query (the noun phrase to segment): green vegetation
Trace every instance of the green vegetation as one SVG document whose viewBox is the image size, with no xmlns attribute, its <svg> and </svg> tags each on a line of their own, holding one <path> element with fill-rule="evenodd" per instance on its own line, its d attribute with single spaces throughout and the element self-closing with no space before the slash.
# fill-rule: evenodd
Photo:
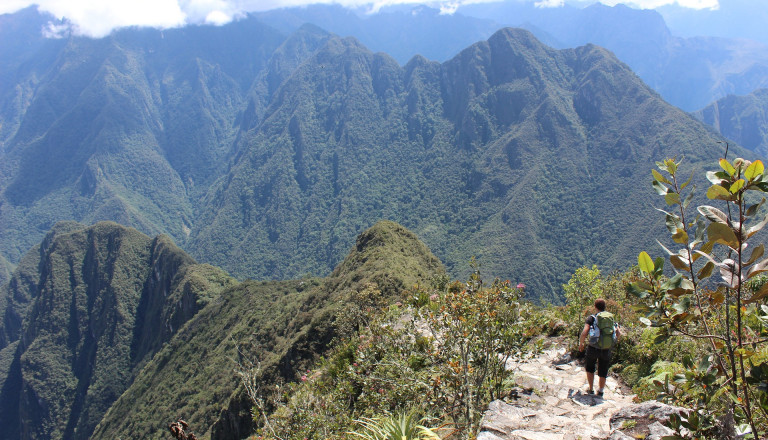
<svg viewBox="0 0 768 440">
<path fill-rule="evenodd" d="M 189 321 L 154 357 L 140 373 L 132 385 L 111 408 L 93 434 L 93 438 L 112 438 L 132 436 L 143 438 L 163 438 L 166 423 L 180 416 L 204 437 L 228 438 L 247 435 L 254 427 L 247 387 L 239 386 L 243 379 L 265 392 L 270 385 L 294 381 L 324 353 L 331 348 L 330 344 L 355 325 L 361 303 L 356 300 L 374 290 L 379 300 L 390 303 L 403 294 L 403 290 L 420 280 L 445 277 L 443 266 L 413 234 L 395 223 L 383 221 L 361 234 L 349 255 L 330 277 L 323 280 L 308 278 L 293 281 L 245 282 L 227 289 Z"/>
<path fill-rule="evenodd" d="M 146 362 L 183 324 L 233 280 L 219 269 L 197 264 L 162 235 L 153 239 L 135 230 L 107 222 L 88 227 L 71 223 L 58 225 L 41 245 L 25 256 L 4 293 L 4 334 L 6 339 L 1 357 L 3 369 L 0 420 L 4 428 L 3 438 L 12 438 L 25 431 L 38 438 L 87 438 L 112 404 L 131 384 L 136 374 Z"/>
<path fill-rule="evenodd" d="M 657 338 L 662 341 L 675 334 L 696 338 L 706 343 L 706 355 L 699 360 L 683 358 L 684 373 L 674 376 L 674 382 L 689 389 L 679 394 L 668 392 L 669 397 L 682 401 L 695 410 L 688 418 L 675 420 L 675 426 L 702 435 L 734 435 L 726 427 L 717 425 L 717 415 L 725 410 L 739 425 L 739 431 L 748 432 L 756 440 L 768 434 L 768 348 L 765 337 L 768 333 L 768 306 L 761 305 L 768 294 L 764 282 L 754 283 L 757 277 L 768 269 L 768 259 L 763 259 L 764 244 L 755 244 L 756 236 L 768 222 L 768 215 L 758 215 L 765 200 L 761 193 L 768 192 L 768 179 L 762 161 L 720 160 L 720 170 L 706 173 L 711 185 L 707 191 L 707 197 L 720 203 L 723 209 L 708 205 L 698 205 L 696 220 L 691 220 L 689 211 L 693 190 L 689 189 L 690 179 L 683 181 L 680 177 L 679 162 L 669 159 L 657 164 L 660 171 L 653 170 L 655 189 L 675 211 L 665 213 L 667 227 L 675 243 L 683 245 L 683 249 L 676 252 L 667 250 L 670 262 L 675 269 L 676 275 L 667 279 L 663 273 L 664 258 L 653 259 L 643 251 L 638 258 L 643 279 L 630 285 L 632 292 L 642 300 L 646 311 L 643 323 L 667 330 Z M 718 272 L 722 280 L 716 288 L 708 287 L 705 280 Z M 751 196 L 758 193 L 758 200 Z"/>
<path fill-rule="evenodd" d="M 466 278 L 470 272 L 466 263 L 474 255 L 490 274 L 524 283 L 531 298 L 561 304 L 560 288 L 575 268 L 599 263 L 603 269 L 620 269 L 634 263 L 634 250 L 654 243 L 652 234 L 644 226 L 648 196 L 635 182 L 644 177 L 640 173 L 667 154 L 685 155 L 695 167 L 719 155 L 712 132 L 661 100 L 608 52 L 593 46 L 559 52 L 541 44 L 525 31 L 505 29 L 440 65 L 417 57 L 402 68 L 384 54 L 373 54 L 351 39 L 330 39 L 281 84 L 260 124 L 242 135 L 237 148 L 240 153 L 227 178 L 214 185 L 186 244 L 196 258 L 222 266 L 237 276 L 284 279 L 309 273 L 325 274 L 338 264 L 359 231 L 381 218 L 393 219 L 416 233 L 444 263 L 453 278 Z M 604 169 L 618 169 L 621 178 L 605 173 Z"/>
<path fill-rule="evenodd" d="M 697 320 L 681 314 L 681 307 L 664 303 L 684 297 L 669 287 L 681 285 L 682 276 L 662 277 L 660 263 L 641 258 L 639 268 L 604 274 L 596 266 L 578 268 L 562 287 L 569 304 L 562 306 L 537 306 L 524 300 L 525 285 L 499 280 L 483 282 L 477 261 L 469 261 L 472 272 L 465 281 L 450 282 L 440 262 L 410 230 L 385 220 L 361 234 L 346 259 L 325 279 L 236 283 L 213 266 L 195 264 L 162 236 L 152 240 L 136 231 L 105 223 L 88 228 L 75 224 L 61 224 L 13 275 L 18 283 L 36 260 L 46 275 L 31 285 L 26 334 L 36 335 L 21 357 L 7 356 L 19 346 L 14 341 L 1 352 L 0 372 L 5 376 L 4 394 L 16 378 L 56 405 L 56 419 L 21 419 L 4 400 L 3 417 L 18 416 L 16 423 L 35 423 L 55 436 L 67 436 L 67 414 L 90 414 L 97 423 L 91 438 L 165 438 L 168 423 L 182 417 L 203 439 L 240 437 L 344 439 L 384 436 L 394 429 L 418 439 L 440 437 L 473 438 L 488 402 L 505 396 L 513 382 L 505 362 L 537 350 L 541 335 L 565 334 L 574 345 L 595 297 L 603 297 L 621 325 L 623 337 L 616 348 L 614 369 L 644 399 L 659 398 L 699 410 L 696 416 L 673 418 L 671 427 L 716 437 L 727 408 L 738 419 L 747 415 L 737 393 L 746 388 L 753 399 L 752 429 L 759 434 L 766 424 L 762 414 L 765 349 L 752 340 L 731 351 L 746 360 L 743 380 L 722 378 L 716 362 L 706 362 L 713 349 L 707 338 L 684 338 L 698 327 Z M 40 312 L 53 298 L 48 285 L 61 285 L 62 300 L 78 303 L 77 292 L 119 292 L 164 291 L 167 295 L 141 293 L 131 302 L 114 302 L 123 317 L 134 316 L 130 339 L 122 339 L 118 325 L 108 352 L 100 355 L 105 343 L 92 344 L 96 361 L 86 390 L 116 396 L 114 403 L 84 398 L 80 408 L 67 406 L 85 379 L 78 371 L 56 361 L 56 353 L 66 353 L 66 346 L 55 341 L 72 338 L 67 319 Z M 652 303 L 665 307 L 666 325 L 646 326 L 659 312 L 638 309 L 635 293 L 645 286 L 667 287 L 666 299 Z M 761 308 L 751 304 L 743 310 L 743 324 L 752 339 L 763 337 Z M 759 162 L 731 167 L 745 176 L 744 188 L 760 184 Z M 763 302 L 764 278 L 751 277 L 745 301 Z M 73 267 L 89 268 L 90 277 L 73 285 L 69 277 Z M 96 290 L 77 288 L 89 279 L 109 280 Z M 730 392 L 736 384 L 732 406 L 714 397 Z M 689 205 L 686 197 L 667 196 L 671 206 Z M 704 234 L 721 239 L 724 232 L 713 228 Z M 701 288 L 702 298 L 717 299 L 717 294 Z M 89 262 L 58 267 L 56 260 Z M 104 293 L 94 297 L 94 305 L 108 302 Z M 709 317 L 722 326 L 727 313 Z M 117 379 L 104 371 L 131 372 Z M 725 344 L 715 346 L 721 355 L 729 352 Z M 677 226 L 674 213 L 668 213 L 669 225 Z M 735 293 L 723 301 L 738 301 Z M 676 241 L 684 236 L 675 228 Z"/>
<path fill-rule="evenodd" d="M 0 110 L 3 141 L 0 165 L 0 254 L 13 265 L 59 220 L 116 221 L 151 235 L 165 233 L 199 261 L 220 267 L 240 279 L 289 279 L 307 275 L 326 276 L 343 260 L 359 233 L 381 219 L 393 219 L 416 233 L 444 263 L 453 279 L 470 275 L 466 262 L 474 255 L 490 274 L 526 284 L 529 298 L 560 304 L 560 287 L 577 267 L 598 264 L 602 270 L 622 269 L 634 262 L 634 249 L 650 246 L 654 239 L 644 226 L 648 196 L 635 184 L 641 171 L 667 155 L 684 155 L 694 167 L 717 156 L 716 137 L 700 123 L 664 102 L 611 54 L 595 46 L 556 51 L 542 44 L 526 31 L 504 29 L 440 64 L 417 56 L 403 67 L 384 53 L 373 53 L 351 38 L 337 38 L 309 25 L 288 37 L 250 18 L 219 27 L 202 26 L 162 31 L 129 28 L 101 40 L 74 38 L 66 44 L 39 41 L 40 65 L 22 62 L 32 55 L 19 53 L 17 79 L 5 88 L 9 104 Z M 617 169 L 618 179 L 600 170 Z"/>
<path fill-rule="evenodd" d="M 696 117 L 711 126 L 725 137 L 763 157 L 768 156 L 768 89 L 762 88 L 743 96 L 729 95 L 694 113 Z"/>
<path fill-rule="evenodd" d="M 404 66 L 355 42 L 307 28 L 289 38 L 245 20 L 223 28 L 119 32 L 103 40 L 72 39 L 55 49 L 44 75 L 32 68 L 18 93 L 31 93 L 5 120 L 0 165 L 0 281 L 9 280 L 0 291 L 0 438 L 165 438 L 167 424 L 182 417 L 203 438 L 240 438 L 253 434 L 285 438 L 375 437 L 394 426 L 429 425 L 439 435 L 472 438 L 487 402 L 503 396 L 510 384 L 505 362 L 535 350 L 541 334 L 576 338 L 596 296 L 606 298 L 625 336 L 616 349 L 616 371 L 644 398 L 657 397 L 695 409 L 693 415 L 672 420 L 680 436 L 685 429 L 701 437 L 720 435 L 730 416 L 759 439 L 768 424 L 767 318 L 764 245 L 754 243 L 766 221 L 759 218 L 762 201 L 750 194 L 768 191 L 762 162 L 722 161 L 706 194 L 725 208 L 700 205 L 696 219 L 686 209 L 704 198 L 684 192 L 702 179 L 679 181 L 678 162 L 662 159 L 675 154 L 695 169 L 719 156 L 717 138 L 687 115 L 663 102 L 608 52 L 593 45 L 557 52 L 523 31 L 506 29 L 441 64 L 417 57 Z M 647 195 L 637 183 L 656 159 L 665 175 L 654 170 L 654 187 L 673 211 L 664 213 L 672 241 L 685 249 L 668 252 L 672 269 L 642 252 L 638 267 L 626 271 L 638 249 L 651 245 L 657 233 L 647 226 Z M 150 233 L 166 231 L 202 261 L 219 265 L 237 276 L 278 280 L 237 282 L 220 268 L 196 262 L 163 234 L 154 238 L 111 222 L 83 225 L 58 219 L 116 220 Z M 479 264 L 496 279 L 484 283 Z M 196 43 L 180 51 L 180 41 Z"/>
<path fill-rule="evenodd" d="M 419 415 L 430 421 L 435 431 L 444 435 L 450 432 L 457 438 L 471 438 L 476 432 L 485 407 L 490 401 L 503 397 L 511 372 L 504 368 L 508 359 L 521 357 L 533 347 L 525 344 L 534 332 L 528 331 L 538 315 L 533 305 L 521 301 L 522 289 L 511 287 L 509 282 L 484 283 L 476 267 L 469 280 L 447 284 L 445 280 L 436 279 L 432 287 L 415 289 L 395 303 L 372 301 L 360 320 L 359 330 L 338 340 L 331 352 L 312 369 L 306 371 L 296 383 L 266 387 L 250 398 L 259 403 L 254 419 L 260 427 L 258 433 L 266 437 L 322 439 L 347 437 L 358 420 L 380 419 L 382 414 L 400 414 L 399 420 L 414 420 Z M 368 298 L 382 295 L 376 291 L 367 293 Z"/>
<path fill-rule="evenodd" d="M 361 427 L 363 432 L 354 432 L 353 434 L 365 440 L 438 440 L 441 438 L 426 426 L 419 425 L 412 414 L 402 414 L 400 415 L 387 418 L 369 419 L 363 419 L 356 421 Z"/>
</svg>

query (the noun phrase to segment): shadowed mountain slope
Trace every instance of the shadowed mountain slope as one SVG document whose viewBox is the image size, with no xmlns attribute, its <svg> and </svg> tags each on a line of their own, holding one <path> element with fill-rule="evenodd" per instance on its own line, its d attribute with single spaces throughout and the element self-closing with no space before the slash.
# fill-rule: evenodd
<svg viewBox="0 0 768 440">
<path fill-rule="evenodd" d="M 140 369 L 182 325 L 233 280 L 222 271 L 207 265 L 199 265 L 163 235 L 152 239 L 136 230 L 105 222 L 87 228 L 73 223 L 58 225 L 39 246 L 25 256 L 2 295 L 4 301 L 1 364 L 0 412 L 1 438 L 38 438 L 87 439 L 108 408 L 129 386 Z"/>
<path fill-rule="evenodd" d="M 593 45 L 560 52 L 543 45 L 525 30 L 504 29 L 440 65 L 417 56 L 402 68 L 388 55 L 371 53 L 355 40 L 333 38 L 279 87 L 260 125 L 241 137 L 238 149 L 241 153 L 227 178 L 212 188 L 188 245 L 197 259 L 215 262 L 238 276 L 291 278 L 305 273 L 328 273 L 357 232 L 379 218 L 394 218 L 419 235 L 455 275 L 466 272 L 469 258 L 475 254 L 489 273 L 525 283 L 533 296 L 558 301 L 557 292 L 575 267 L 598 262 L 614 268 L 633 263 L 638 248 L 653 244 L 646 223 L 652 194 L 642 184 L 655 161 L 667 156 L 684 157 L 694 168 L 721 155 L 717 137 L 688 115 L 666 103 L 609 52 Z"/>
<path fill-rule="evenodd" d="M 265 282 L 246 281 L 225 291 L 190 321 L 154 358 L 139 375 L 134 383 L 112 407 L 94 433 L 93 438 L 164 438 L 167 424 L 181 415 L 202 438 L 241 438 L 249 434 L 252 422 L 251 405 L 243 393 L 237 373 L 239 367 L 259 362 L 261 369 L 257 375 L 266 384 L 278 379 L 295 380 L 300 371 L 324 352 L 333 338 L 339 334 L 338 319 L 361 290 L 375 291 L 388 301 L 401 296 L 405 290 L 420 282 L 445 274 L 442 265 L 415 235 L 393 222 L 381 221 L 360 235 L 354 248 L 328 278 Z"/>
<path fill-rule="evenodd" d="M 768 155 L 768 89 L 759 89 L 748 95 L 743 96 L 729 95 L 694 113 L 696 117 L 712 127 L 724 136 L 764 157 Z"/>
<path fill-rule="evenodd" d="M 0 242 L 5 258 L 14 263 L 59 220 L 74 220 L 89 224 L 101 220 L 112 220 L 154 235 L 163 231 L 182 243 L 194 221 L 194 207 L 209 185 L 226 171 L 232 145 L 251 88 L 273 53 L 285 39 L 284 35 L 251 19 L 223 27 L 193 27 L 162 31 L 135 29 L 122 30 L 102 39 L 70 37 L 60 40 L 42 40 L 29 48 L 31 52 L 3 53 L 8 63 L 19 68 L 2 74 L 12 80 L 0 89 L 3 104 L 0 108 L 0 225 Z M 1 34 L 14 31 L 0 28 Z"/>
</svg>

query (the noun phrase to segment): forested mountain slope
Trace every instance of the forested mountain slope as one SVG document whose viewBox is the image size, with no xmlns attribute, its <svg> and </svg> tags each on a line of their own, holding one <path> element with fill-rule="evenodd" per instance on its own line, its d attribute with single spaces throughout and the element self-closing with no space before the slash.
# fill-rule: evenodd
<svg viewBox="0 0 768 440">
<path fill-rule="evenodd" d="M 684 156 L 692 167 L 722 155 L 717 137 L 680 110 L 666 103 L 608 51 L 595 46 L 559 51 L 544 46 L 525 30 L 505 29 L 440 65 L 417 56 L 402 68 L 386 54 L 372 53 L 352 39 L 333 38 L 280 86 L 266 112 L 262 124 L 243 135 L 237 148 L 240 153 L 227 178 L 213 187 L 187 245 L 198 259 L 213 262 L 240 276 L 289 278 L 306 272 L 325 273 L 338 261 L 353 236 L 378 218 L 395 218 L 422 237 L 454 274 L 466 271 L 469 258 L 475 254 L 490 273 L 526 283 L 534 296 L 556 300 L 557 291 L 574 267 L 597 262 L 618 268 L 630 263 L 637 247 L 652 244 L 644 220 L 651 212 L 645 180 L 654 161 L 666 156 Z"/>
<path fill-rule="evenodd" d="M 768 89 L 759 89 L 748 95 L 730 95 L 717 101 L 694 113 L 696 117 L 712 127 L 724 136 L 764 157 L 768 155 Z"/>
<path fill-rule="evenodd" d="M 182 242 L 193 223 L 197 201 L 215 179 L 225 173 L 239 118 L 247 107 L 252 87 L 285 36 L 273 29 L 248 19 L 225 27 L 192 27 L 167 31 L 128 29 L 99 40 L 71 37 L 62 40 L 44 39 L 30 48 L 30 52 L 6 53 L 3 62 L 20 67 L 3 75 L 14 79 L 2 88 L 0 155 L 0 242 L 4 256 L 14 263 L 59 220 L 75 220 L 89 224 L 99 220 L 113 220 L 151 234 L 165 232 Z M 14 29 L 0 28 L 0 32 L 13 33 Z"/>
<path fill-rule="evenodd" d="M 505 29 L 441 64 L 416 56 L 403 67 L 385 53 L 373 53 L 353 39 L 335 37 L 310 24 L 287 36 L 252 17 L 222 27 L 194 26 L 172 30 L 125 29 L 99 41 L 72 36 L 59 40 L 29 40 L 40 56 L 36 65 L 24 51 L 6 51 L 16 64 L 14 87 L 3 88 L 3 132 L 0 167 L 0 248 L 10 267 L 59 220 L 93 221 L 113 220 L 151 234 L 166 232 L 198 261 L 214 263 L 240 278 L 275 279 L 328 274 L 343 258 L 358 233 L 383 218 L 394 219 L 418 234 L 446 264 L 453 277 L 465 274 L 473 254 L 495 275 L 526 283 L 530 295 L 557 301 L 561 284 L 577 266 L 597 263 L 620 269 L 634 261 L 635 249 L 652 241 L 643 231 L 647 192 L 642 183 L 656 159 L 683 154 L 692 165 L 721 156 L 716 138 L 696 120 L 667 104 L 609 52 L 594 45 L 559 51 L 543 45 L 526 31 Z M 534 276 L 531 265 L 545 269 Z"/>
<path fill-rule="evenodd" d="M 185 322 L 234 280 L 221 270 L 208 265 L 199 265 L 164 236 L 151 238 L 135 230 L 104 221 L 88 228 L 72 223 L 58 225 L 40 245 L 27 254 L 2 293 L 3 317 L 0 360 L 3 369 L 0 373 L 0 438 L 36 438 L 87 439 L 111 404 L 129 387 L 139 371 Z"/>
<path fill-rule="evenodd" d="M 334 337 L 340 334 L 342 323 L 370 301 L 390 302 L 415 285 L 445 274 L 442 264 L 414 234 L 394 222 L 382 221 L 358 236 L 356 243 L 344 260 L 328 278 L 265 282 L 246 281 L 225 291 L 185 325 L 142 371 L 133 384 L 108 412 L 92 437 L 97 439 L 134 438 L 166 439 L 166 425 L 181 416 L 204 438 L 224 439 L 241 438 L 249 434 L 253 423 L 250 403 L 243 392 L 237 372 L 260 365 L 257 376 L 264 388 L 280 379 L 292 381 L 327 349 Z"/>
</svg>

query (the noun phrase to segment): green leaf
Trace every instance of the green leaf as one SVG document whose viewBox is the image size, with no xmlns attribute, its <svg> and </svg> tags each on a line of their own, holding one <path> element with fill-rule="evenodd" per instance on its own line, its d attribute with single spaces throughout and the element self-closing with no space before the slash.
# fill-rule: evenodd
<svg viewBox="0 0 768 440">
<path fill-rule="evenodd" d="M 655 268 L 653 261 L 649 255 L 649 254 L 644 251 L 639 254 L 638 259 L 638 264 L 641 271 L 645 273 L 652 274 Z"/>
<path fill-rule="evenodd" d="M 683 270 L 688 271 L 689 269 L 688 263 L 682 258 L 680 256 L 675 254 L 675 255 L 670 256 L 670 261 L 675 268 L 679 270 Z"/>
<path fill-rule="evenodd" d="M 696 220 L 696 224 L 695 237 L 694 244 L 697 244 L 703 242 L 706 228 L 706 225 L 701 216 L 697 216 Z"/>
<path fill-rule="evenodd" d="M 745 301 L 743 303 L 748 304 L 756 302 L 768 296 L 768 283 L 765 283 L 757 292 L 752 295 L 752 297 Z"/>
<path fill-rule="evenodd" d="M 678 194 L 673 192 L 670 192 L 665 195 L 665 201 L 667 205 L 671 205 L 680 204 L 680 198 Z"/>
<path fill-rule="evenodd" d="M 729 188 L 729 192 L 732 194 L 736 194 L 737 193 L 746 185 L 746 181 L 743 179 L 738 179 L 737 181 L 733 182 Z"/>
<path fill-rule="evenodd" d="M 745 212 L 745 216 L 750 217 L 754 216 L 762 205 L 765 203 L 766 199 L 762 197 L 762 199 L 759 203 L 755 204 L 749 206 Z"/>
<path fill-rule="evenodd" d="M 764 246 L 765 245 L 761 244 L 756 247 L 753 250 L 749 259 L 744 265 L 747 266 L 751 265 L 753 263 L 758 259 L 763 256 L 764 252 Z"/>
<path fill-rule="evenodd" d="M 736 173 L 736 169 L 732 166 L 730 162 L 723 158 L 721 158 L 719 162 L 719 164 L 724 171 L 730 176 L 732 176 Z"/>
<path fill-rule="evenodd" d="M 683 202 L 682 205 L 682 206 L 685 210 L 690 204 L 693 199 L 694 195 L 694 191 L 692 190 L 686 197 Z"/>
<path fill-rule="evenodd" d="M 644 288 L 643 284 L 635 282 L 637 283 L 628 283 L 626 287 L 626 291 L 630 294 L 637 297 L 641 299 L 648 296 L 648 289 Z"/>
<path fill-rule="evenodd" d="M 640 316 L 639 321 L 645 325 L 650 327 L 652 324 L 652 322 L 647 318 L 645 317 L 641 317 Z"/>
<path fill-rule="evenodd" d="M 735 233 L 728 225 L 721 223 L 711 223 L 707 228 L 707 235 L 710 241 L 714 241 L 718 243 L 727 245 L 734 249 L 738 249 L 738 241 Z"/>
<path fill-rule="evenodd" d="M 751 267 L 748 272 L 746 278 L 749 279 L 761 273 L 768 271 L 768 259 L 765 259 Z"/>
<path fill-rule="evenodd" d="M 681 191 L 687 187 L 690 183 L 692 180 L 694 176 L 694 172 L 693 171 L 687 180 L 687 181 L 683 183 L 680 187 L 680 189 Z"/>
<path fill-rule="evenodd" d="M 680 288 L 683 280 L 683 277 L 679 272 L 672 277 L 666 280 L 662 285 L 662 289 L 667 290 L 671 290 Z"/>
<path fill-rule="evenodd" d="M 655 180 L 666 184 L 670 184 L 671 186 L 671 182 L 660 173 L 654 169 L 652 169 L 652 174 Z"/>
<path fill-rule="evenodd" d="M 708 190 L 706 194 L 709 199 L 722 199 L 727 200 L 731 197 L 731 193 L 727 189 L 720 185 L 712 185 Z"/>
<path fill-rule="evenodd" d="M 676 174 L 677 168 L 677 167 L 679 163 L 674 161 L 674 159 L 667 159 L 665 160 L 666 166 L 667 171 L 668 170 L 669 174 L 673 176 Z"/>
<path fill-rule="evenodd" d="M 689 237 L 687 233 L 684 229 L 678 229 L 675 234 L 672 235 L 672 239 L 677 243 L 682 244 L 687 244 L 689 239 Z"/>
<path fill-rule="evenodd" d="M 756 160 L 749 165 L 744 172 L 744 176 L 746 179 L 751 181 L 756 179 L 759 176 L 763 174 L 764 170 L 764 165 L 760 160 Z"/>
<path fill-rule="evenodd" d="M 715 267 L 715 265 L 712 261 L 708 261 L 699 271 L 697 275 L 699 279 L 704 279 L 710 277 Z"/>
<path fill-rule="evenodd" d="M 753 185 L 758 188 L 760 191 L 764 192 L 768 192 L 768 181 L 762 181 L 764 182 L 756 183 Z M 764 179 L 768 177 L 764 175 Z"/>
</svg>

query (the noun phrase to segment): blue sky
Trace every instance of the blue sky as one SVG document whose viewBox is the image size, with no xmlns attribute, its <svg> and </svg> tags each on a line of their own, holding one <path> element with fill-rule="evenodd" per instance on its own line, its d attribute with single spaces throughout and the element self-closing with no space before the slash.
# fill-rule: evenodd
<svg viewBox="0 0 768 440">
<path fill-rule="evenodd" d="M 105 36 L 115 28 L 127 26 L 147 26 L 161 28 L 177 27 L 192 23 L 224 24 L 247 12 L 268 10 L 280 7 L 297 6 L 312 3 L 335 3 L 352 7 L 365 7 L 374 12 L 384 6 L 399 4 L 428 4 L 449 12 L 462 4 L 495 1 L 493 0 L 456 0 L 436 1 L 410 0 L 230 0 L 24 0 L 1 0 L 0 5 L 0 13 L 9 13 L 37 3 L 40 9 L 50 13 L 59 18 L 66 18 L 73 28 L 75 33 L 95 37 Z M 730 0 L 598 0 L 603 3 L 609 5 L 624 3 L 634 7 L 649 9 L 672 5 L 676 5 L 693 10 L 710 9 L 718 9 L 719 3 Z M 596 0 L 503 0 L 531 2 L 540 7 L 558 7 L 564 4 L 579 5 L 593 4 Z M 764 5 L 764 0 L 755 0 Z"/>
</svg>

